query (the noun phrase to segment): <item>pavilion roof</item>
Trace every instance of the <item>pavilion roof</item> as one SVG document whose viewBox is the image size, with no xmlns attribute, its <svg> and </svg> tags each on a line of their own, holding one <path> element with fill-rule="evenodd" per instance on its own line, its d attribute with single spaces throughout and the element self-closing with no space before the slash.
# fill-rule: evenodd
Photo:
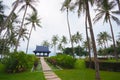
<svg viewBox="0 0 120 80">
<path fill-rule="evenodd" d="M 49 48 L 45 46 L 36 46 L 36 49 L 32 52 L 37 53 L 50 53 L 52 51 L 49 51 Z"/>
</svg>

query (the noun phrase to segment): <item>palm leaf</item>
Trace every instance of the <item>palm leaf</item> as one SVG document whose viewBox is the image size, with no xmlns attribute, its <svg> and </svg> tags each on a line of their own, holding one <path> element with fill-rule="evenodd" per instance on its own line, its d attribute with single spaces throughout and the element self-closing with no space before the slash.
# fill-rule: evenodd
<svg viewBox="0 0 120 80">
<path fill-rule="evenodd" d="M 111 17 L 119 26 L 120 24 L 120 20 L 116 17 L 111 15 Z"/>
<path fill-rule="evenodd" d="M 120 15 L 120 11 L 111 11 L 113 14 Z"/>
</svg>

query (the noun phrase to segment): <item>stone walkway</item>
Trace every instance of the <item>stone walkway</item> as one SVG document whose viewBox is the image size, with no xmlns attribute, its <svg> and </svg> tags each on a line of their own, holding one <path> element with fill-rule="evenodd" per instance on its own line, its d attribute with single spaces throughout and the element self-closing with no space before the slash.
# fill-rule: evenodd
<svg viewBox="0 0 120 80">
<path fill-rule="evenodd" d="M 45 61 L 43 57 L 40 58 L 40 59 L 42 67 L 43 72 L 46 79 L 47 80 L 61 80 L 52 70 Z"/>
</svg>

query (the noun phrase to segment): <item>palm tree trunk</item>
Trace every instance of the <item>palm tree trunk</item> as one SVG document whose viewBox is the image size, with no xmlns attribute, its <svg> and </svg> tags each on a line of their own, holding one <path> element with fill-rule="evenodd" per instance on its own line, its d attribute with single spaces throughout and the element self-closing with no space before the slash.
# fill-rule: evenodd
<svg viewBox="0 0 120 80">
<path fill-rule="evenodd" d="M 120 12 L 120 1 L 119 0 L 115 0 L 117 1 L 117 4 Z"/>
<path fill-rule="evenodd" d="M 95 40 L 93 31 L 91 19 L 89 9 L 89 5 L 87 0 L 86 3 L 86 9 L 88 10 L 86 10 L 88 18 L 89 27 L 90 29 L 89 28 L 90 32 L 92 41 L 92 45 L 94 54 L 94 58 L 95 68 L 96 74 L 95 79 L 97 80 L 101 80 L 100 77 L 99 69 L 99 65 L 97 57 L 97 53 Z"/>
<path fill-rule="evenodd" d="M 24 22 L 25 15 L 26 15 L 28 5 L 27 7 L 26 5 L 25 11 L 23 16 L 22 21 L 19 32 L 17 42 L 16 40 L 15 51 L 17 51 L 18 45 L 19 42 L 22 34 L 22 30 Z"/>
<path fill-rule="evenodd" d="M 109 22 L 112 35 L 113 45 L 115 58 L 116 58 L 116 61 L 118 61 L 118 57 L 116 49 L 115 39 L 114 36 L 113 29 L 110 18 L 109 17 Z"/>
<path fill-rule="evenodd" d="M 74 58 L 74 50 L 72 38 L 70 26 L 69 21 L 69 19 L 68 14 L 69 16 L 68 7 L 67 10 L 67 21 L 69 33 L 71 45 L 72 47 L 72 55 Z"/>
<path fill-rule="evenodd" d="M 92 64 L 91 56 L 90 51 L 90 44 L 88 35 L 88 31 L 87 20 L 87 14 L 86 12 L 85 21 L 85 25 L 86 33 L 86 37 L 88 44 L 88 51 L 90 64 L 89 63 L 89 68 L 91 68 Z"/>
<path fill-rule="evenodd" d="M 32 31 L 33 27 L 34 26 L 32 26 L 29 34 L 27 46 L 26 51 L 26 55 L 28 52 L 29 43 Z"/>
</svg>

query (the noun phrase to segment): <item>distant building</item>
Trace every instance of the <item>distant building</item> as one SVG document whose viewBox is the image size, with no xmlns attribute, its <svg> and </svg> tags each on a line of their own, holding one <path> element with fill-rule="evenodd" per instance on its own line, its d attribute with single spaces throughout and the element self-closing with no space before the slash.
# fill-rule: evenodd
<svg viewBox="0 0 120 80">
<path fill-rule="evenodd" d="M 36 56 L 41 57 L 48 57 L 50 52 L 52 51 L 49 51 L 49 48 L 45 46 L 36 46 L 36 49 L 32 52 L 34 52 Z"/>
</svg>

